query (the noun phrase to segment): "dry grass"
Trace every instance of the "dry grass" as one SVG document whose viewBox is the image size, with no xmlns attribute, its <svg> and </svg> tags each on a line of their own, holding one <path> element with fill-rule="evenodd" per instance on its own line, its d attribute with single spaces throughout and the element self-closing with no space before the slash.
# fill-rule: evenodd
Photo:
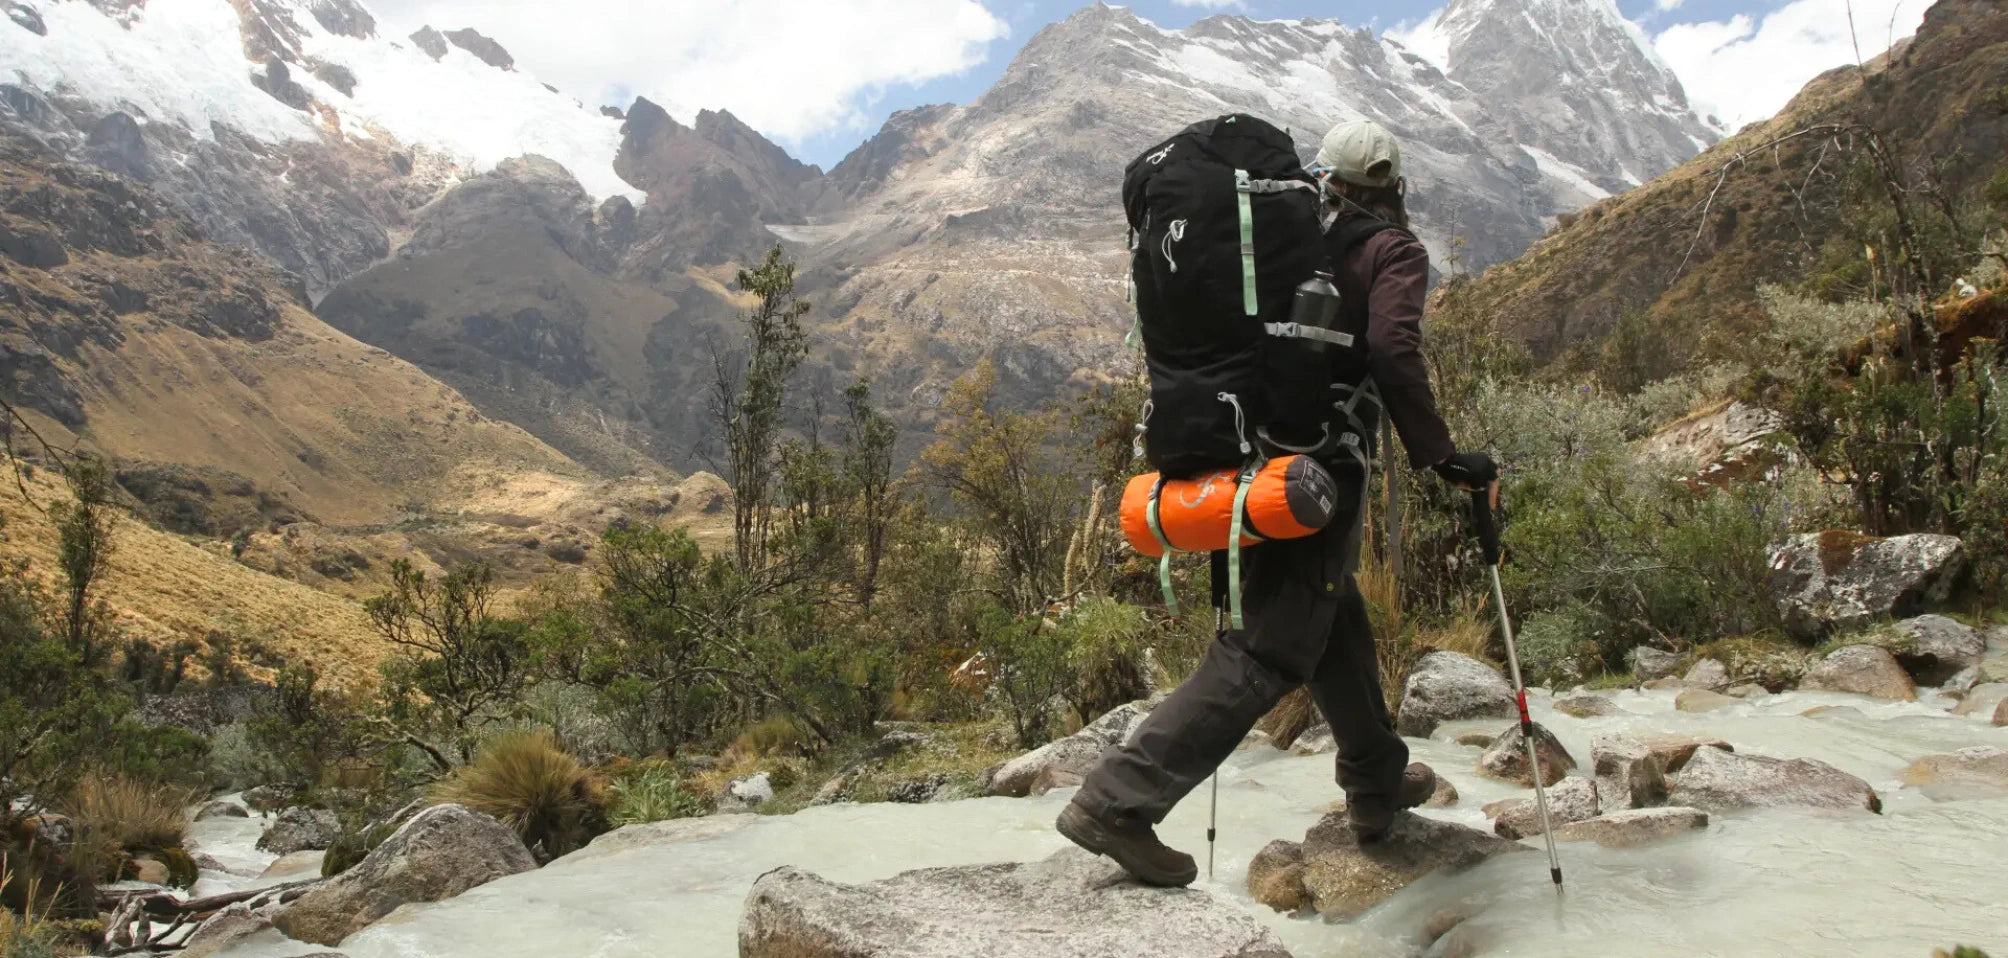
<svg viewBox="0 0 2008 958">
<path fill-rule="evenodd" d="M 1311 726 L 1322 719 L 1318 712 L 1307 688 L 1299 687 L 1289 693 L 1266 715 L 1255 725 L 1256 729 L 1270 735 L 1271 744 L 1280 749 L 1287 749 Z"/>
<path fill-rule="evenodd" d="M 375 664 L 387 650 L 357 603 L 247 568 L 232 559 L 224 543 L 201 545 L 151 528 L 134 519 L 117 523 L 113 561 L 102 592 L 120 628 L 134 637 L 161 644 L 184 638 L 202 639 L 213 632 L 260 639 L 284 661 L 313 664 L 332 685 L 353 689 L 375 681 Z M 27 481 L 28 499 L 12 481 L 0 485 L 0 511 L 7 519 L 0 536 L 0 559 L 28 559 L 32 570 L 46 579 L 56 570 L 57 533 L 45 510 L 68 495 L 44 473 Z"/>
<path fill-rule="evenodd" d="M 434 786 L 429 796 L 436 804 L 454 803 L 491 816 L 515 830 L 531 848 L 548 860 L 577 849 L 607 828 L 607 802 L 602 781 L 559 747 L 548 731 L 506 733 L 487 744 L 473 762 Z"/>
<path fill-rule="evenodd" d="M 77 828 L 77 838 L 71 854 L 79 871 L 103 881 L 116 881 L 130 852 L 166 852 L 180 849 L 187 829 L 186 809 L 194 797 L 190 791 L 174 786 L 145 784 L 114 773 L 96 771 L 84 774 L 63 807 Z"/>
</svg>

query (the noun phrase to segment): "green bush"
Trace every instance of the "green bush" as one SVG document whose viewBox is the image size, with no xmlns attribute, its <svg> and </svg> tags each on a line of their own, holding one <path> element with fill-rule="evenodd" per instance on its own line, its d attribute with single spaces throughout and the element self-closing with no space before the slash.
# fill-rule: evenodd
<svg viewBox="0 0 2008 958">
<path fill-rule="evenodd" d="M 656 759 L 632 763 L 614 775 L 607 788 L 609 802 L 608 817 L 612 828 L 680 818 L 703 816 L 710 813 L 710 803 L 687 787 L 673 763 Z"/>
<path fill-rule="evenodd" d="M 518 732 L 502 734 L 488 742 L 471 762 L 432 787 L 428 797 L 437 804 L 454 803 L 491 816 L 515 830 L 546 861 L 578 849 L 607 828 L 606 798 L 603 784 L 575 758 L 561 750 L 548 732 Z"/>
<path fill-rule="evenodd" d="M 1142 609 L 1109 599 L 1094 598 L 1082 600 L 1058 625 L 1059 639 L 1065 645 L 1066 669 L 1072 682 L 1066 696 L 1084 724 L 1125 703 L 1146 697 L 1150 687 L 1145 671 L 1150 624 Z"/>
</svg>

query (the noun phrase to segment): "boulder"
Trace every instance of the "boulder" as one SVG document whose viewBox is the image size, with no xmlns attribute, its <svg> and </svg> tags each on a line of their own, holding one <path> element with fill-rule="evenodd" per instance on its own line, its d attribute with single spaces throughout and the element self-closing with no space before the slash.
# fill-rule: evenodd
<svg viewBox="0 0 2008 958">
<path fill-rule="evenodd" d="M 1455 740 L 1457 745 L 1484 749 L 1489 749 L 1498 736 L 1486 733 L 1473 732 L 1460 735 Z"/>
<path fill-rule="evenodd" d="M 1259 900 L 1285 911 L 1309 906 L 1330 920 L 1347 920 L 1366 912 L 1416 881 L 1440 870 L 1463 870 L 1503 852 L 1525 850 L 1525 846 L 1461 825 L 1402 812 L 1387 838 L 1362 846 L 1357 842 L 1343 813 L 1328 814 L 1309 830 L 1303 843 L 1274 842 L 1251 862 L 1246 887 Z"/>
<path fill-rule="evenodd" d="M 2004 700 L 1998 703 L 1992 718 L 1991 723 L 1994 727 L 2008 727 L 2008 700 Z"/>
<path fill-rule="evenodd" d="M 1887 615 L 1901 614 L 1924 603 L 1944 600 L 1964 564 L 1963 545 L 1957 537 L 1928 534 L 1878 538 L 1837 530 L 1792 537 L 1772 548 L 1766 584 L 1789 631 L 1812 638 L 1832 631 L 1859 628 Z"/>
<path fill-rule="evenodd" d="M 1490 777 L 1530 787 L 1534 780 L 1533 769 L 1529 767 L 1525 740 L 1520 725 L 1516 723 L 1501 734 L 1489 749 L 1479 757 L 1476 768 L 1479 772 Z M 1551 785 L 1559 781 L 1578 766 L 1557 737 L 1535 722 L 1532 726 L 1544 785 Z"/>
<path fill-rule="evenodd" d="M 131 875 L 134 881 L 155 885 L 166 886 L 171 884 L 173 879 L 172 872 L 168 865 L 156 858 L 142 855 L 132 859 L 130 865 Z"/>
<path fill-rule="evenodd" d="M 206 958 L 224 950 L 241 939 L 272 927 L 273 923 L 270 916 L 254 911 L 247 902 L 237 902 L 224 908 L 205 921 L 190 934 L 177 954 L 183 958 Z"/>
<path fill-rule="evenodd" d="M 246 789 L 241 796 L 244 802 L 251 810 L 264 813 L 279 812 L 289 806 L 290 793 L 286 789 L 273 785 L 264 785 Z"/>
<path fill-rule="evenodd" d="M 1614 736 L 1600 736 L 1593 741 L 1591 755 L 1593 774 L 1599 809 L 1609 811 L 1649 807 L 1665 804 L 1668 792 L 1664 761 L 1647 743 Z"/>
<path fill-rule="evenodd" d="M 1705 658 L 1696 662 L 1682 677 L 1688 687 L 1720 692 L 1728 688 L 1732 682 L 1726 665 L 1715 658 Z"/>
<path fill-rule="evenodd" d="M 1932 614 L 1899 621 L 1894 627 L 1907 637 L 1906 647 L 1897 653 L 1897 660 L 1921 686 L 1940 686 L 1965 669 L 1978 667 L 1987 653 L 1987 640 L 1980 631 L 1944 616 Z"/>
<path fill-rule="evenodd" d="M 633 850 L 707 839 L 733 832 L 759 821 L 761 816 L 754 814 L 727 814 L 668 820 L 625 826 L 597 837 L 584 848 L 558 860 L 568 867 L 576 866 L 580 863 Z"/>
<path fill-rule="evenodd" d="M 1762 698 L 1771 693 L 1764 686 L 1756 684 L 1743 684 L 1730 687 L 1725 694 L 1733 698 L 1748 700 Z"/>
<path fill-rule="evenodd" d="M 321 874 L 326 852 L 321 850 L 308 850 L 294 852 L 281 856 L 265 868 L 257 878 L 289 881 L 313 877 Z"/>
<path fill-rule="evenodd" d="M 243 805 L 234 802 L 217 800 L 210 802 L 202 807 L 195 816 L 196 822 L 215 818 L 248 818 L 250 813 Z"/>
<path fill-rule="evenodd" d="M 1685 689 L 1689 687 L 1688 683 L 1682 678 L 1675 676 L 1668 676 L 1642 683 L 1641 687 L 1648 690 L 1657 691 Z"/>
<path fill-rule="evenodd" d="M 294 807 L 283 810 L 266 828 L 256 844 L 257 849 L 281 856 L 304 850 L 324 850 L 332 844 L 340 830 L 339 820 L 332 811 Z"/>
<path fill-rule="evenodd" d="M 1964 748 L 1953 754 L 1928 756 L 1915 762 L 1903 770 L 1901 777 L 1906 786 L 1920 789 L 1926 796 L 1938 801 L 2008 797 L 2008 749 L 1990 746 Z"/>
<path fill-rule="evenodd" d="M 1717 692 L 1702 688 L 1688 688 L 1678 693 L 1675 699 L 1675 708 L 1682 712 L 1699 713 L 1712 711 L 1729 706 L 1739 704 L 1742 700 Z"/>
<path fill-rule="evenodd" d="M 1292 744 L 1289 750 L 1294 755 L 1313 755 L 1335 752 L 1338 747 L 1333 733 L 1328 724 L 1321 722 L 1301 733 Z"/>
<path fill-rule="evenodd" d="M 1148 701 L 1136 701 L 1117 707 L 1072 735 L 1056 740 L 1008 761 L 994 773 L 988 786 L 988 794 L 1021 797 L 1036 793 L 1033 786 L 1059 787 L 1058 783 L 1076 784 L 1092 769 L 1106 749 L 1122 743 L 1154 705 Z"/>
<path fill-rule="evenodd" d="M 843 885 L 788 866 L 761 875 L 748 895 L 738 932 L 740 958 L 892 958 L 1028 958 L 1061 955 L 1083 958 L 1128 958 L 1139 954 L 1172 958 L 1288 958 L 1288 952 L 1264 925 L 1232 904 L 1199 889 L 1154 889 L 1130 879 L 1112 862 L 1069 847 L 1040 862 L 978 865 L 917 870 L 863 885 Z"/>
<path fill-rule="evenodd" d="M 2008 683 L 2008 655 L 1996 655 L 1986 659 L 1979 665 L 1980 675 L 1980 681 L 1984 683 Z"/>
<path fill-rule="evenodd" d="M 1680 771 L 1671 778 L 1669 804 L 1718 811 L 1758 807 L 1798 806 L 1881 811 L 1880 799 L 1866 781 L 1821 762 L 1808 759 L 1785 760 L 1705 748 L 1698 750 Z"/>
<path fill-rule="evenodd" d="M 1917 699 L 1911 677 L 1888 651 L 1872 645 L 1850 645 L 1832 652 L 1809 672 L 1802 682 L 1802 688 L 1855 693 L 1888 700 L 1909 701 Z"/>
<path fill-rule="evenodd" d="M 1974 686 L 1951 711 L 1954 715 L 1986 717 L 1992 713 L 1998 704 L 2008 700 L 2008 683 L 1995 682 Z"/>
<path fill-rule="evenodd" d="M 731 781 L 716 803 L 716 811 L 728 814 L 750 811 L 773 799 L 775 792 L 770 773 L 764 771 Z"/>
<path fill-rule="evenodd" d="M 333 946 L 406 903 L 444 900 L 492 880 L 537 868 L 537 862 L 514 831 L 492 818 L 449 803 L 424 809 L 349 870 L 317 885 L 275 915 L 274 924 L 289 937 L 301 941 Z"/>
<path fill-rule="evenodd" d="M 1646 735 L 1639 741 L 1660 763 L 1665 773 L 1670 775 L 1679 771 L 1700 748 L 1708 747 L 1730 752 L 1736 751 L 1731 744 L 1721 739 L 1672 733 Z"/>
<path fill-rule="evenodd" d="M 1635 677 L 1644 681 L 1665 678 L 1677 674 L 1683 661 L 1683 657 L 1675 653 L 1663 651 L 1646 646 L 1639 646 L 1632 649 L 1626 656 Z"/>
<path fill-rule="evenodd" d="M 1589 693 L 1576 693 L 1559 698 L 1554 702 L 1553 707 L 1556 711 L 1578 718 L 1588 718 L 1621 714 L 1623 712 L 1611 700 L 1603 696 Z"/>
<path fill-rule="evenodd" d="M 1683 807 L 1657 807 L 1613 811 L 1595 818 L 1557 826 L 1553 834 L 1558 842 L 1594 842 L 1608 848 L 1631 848 L 1659 841 L 1687 831 L 1705 829 L 1708 823 L 1707 813 L 1698 809 Z"/>
<path fill-rule="evenodd" d="M 1600 812 L 1596 785 L 1588 779 L 1573 776 L 1546 791 L 1550 824 L 1556 826 L 1593 818 Z M 1541 835 L 1543 831 L 1537 801 L 1534 797 L 1503 799 L 1484 806 L 1482 811 L 1493 823 L 1495 833 L 1501 837 L 1514 840 Z"/>
<path fill-rule="evenodd" d="M 1451 651 L 1436 651 L 1424 656 L 1413 668 L 1405 685 L 1397 719 L 1397 730 L 1402 736 L 1429 737 L 1441 723 L 1460 719 L 1512 717 L 1516 713 L 1514 692 L 1508 682 L 1493 668 L 1472 658 Z"/>
<path fill-rule="evenodd" d="M 1939 691 L 1945 694 L 1962 698 L 1976 687 L 1981 682 L 1981 673 L 1978 666 L 1974 666 L 1962 670 L 1955 674 L 1939 687 Z"/>
<path fill-rule="evenodd" d="M 1867 714 L 1852 706 L 1832 705 L 1810 707 L 1799 714 L 1803 717 L 1813 718 L 1852 719 L 1865 719 Z"/>
</svg>

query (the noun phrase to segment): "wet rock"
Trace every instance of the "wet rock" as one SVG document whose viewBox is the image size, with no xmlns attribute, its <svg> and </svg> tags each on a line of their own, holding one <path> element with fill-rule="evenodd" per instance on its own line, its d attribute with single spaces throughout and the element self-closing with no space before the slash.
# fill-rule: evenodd
<svg viewBox="0 0 2008 958">
<path fill-rule="evenodd" d="M 1866 719 L 1866 714 L 1851 706 L 1831 705 L 1824 705 L 1807 709 L 1800 713 L 1801 717 L 1814 718 L 1837 718 Z"/>
<path fill-rule="evenodd" d="M 1595 818 L 1558 826 L 1553 833 L 1558 842 L 1586 841 L 1612 848 L 1631 848 L 1663 840 L 1685 832 L 1706 829 L 1708 822 L 1708 814 L 1698 809 L 1685 807 L 1655 807 L 1613 811 Z"/>
<path fill-rule="evenodd" d="M 1447 777 L 1438 776 L 1436 786 L 1430 798 L 1424 802 L 1423 807 L 1430 808 L 1442 808 L 1454 806 L 1460 801 L 1460 796 L 1455 787 Z"/>
<path fill-rule="evenodd" d="M 155 858 L 147 856 L 138 856 L 131 860 L 131 873 L 133 880 L 153 885 L 168 886 L 172 881 L 172 873 L 168 865 Z"/>
<path fill-rule="evenodd" d="M 1974 666 L 1962 670 L 1955 674 L 1938 688 L 1942 693 L 1958 697 L 1963 697 L 1979 684 L 1981 677 L 1979 666 Z"/>
<path fill-rule="evenodd" d="M 1303 844 L 1273 843 L 1258 858 L 1265 867 L 1250 867 L 1248 890 L 1266 903 L 1291 911 L 1306 903 L 1328 919 L 1347 920 L 1369 910 L 1421 878 L 1441 870 L 1464 870 L 1502 852 L 1525 850 L 1523 846 L 1468 827 L 1405 813 L 1398 815 L 1392 832 L 1384 839 L 1362 846 L 1356 840 L 1343 813 L 1329 814 L 1309 830 Z"/>
<path fill-rule="evenodd" d="M 2008 683 L 2008 655 L 1997 655 L 1984 660 L 1980 665 L 1980 681 L 1984 683 Z"/>
<path fill-rule="evenodd" d="M 1681 691 L 1676 697 L 1675 706 L 1679 711 L 1694 713 L 1708 712 L 1732 705 L 1739 704 L 1741 700 L 1721 693 L 1701 688 L 1690 688 Z"/>
<path fill-rule="evenodd" d="M 1474 732 L 1460 735 L 1455 741 L 1457 745 L 1486 749 L 1490 748 L 1498 736 L 1485 733 Z"/>
<path fill-rule="evenodd" d="M 1034 791 L 1035 785 L 1044 785 L 1049 789 L 1070 780 L 1075 785 L 1090 771 L 1106 749 L 1122 743 L 1152 706 L 1145 700 L 1119 706 L 1074 734 L 1047 744 L 1007 762 L 993 775 L 988 787 L 988 794 L 1018 797 L 1044 793 Z"/>
<path fill-rule="evenodd" d="M 1866 781 L 1821 762 L 1808 759 L 1782 760 L 1703 747 L 1671 778 L 1670 804 L 1715 811 L 1760 807 L 1798 806 L 1879 811 L 1882 802 Z"/>
<path fill-rule="evenodd" d="M 1984 659 L 1987 649 L 1986 638 L 1980 631 L 1944 616 L 1932 614 L 1909 619 L 1896 623 L 1896 629 L 1908 638 L 1907 647 L 1896 654 L 1897 661 L 1911 674 L 1919 685 L 1940 686 L 1965 669 L 1978 667 Z"/>
<path fill-rule="evenodd" d="M 1993 682 L 1974 686 L 1951 711 L 1953 715 L 1988 717 L 1998 704 L 2008 700 L 2008 683 Z"/>
<path fill-rule="evenodd" d="M 1411 737 L 1429 737 L 1442 722 L 1476 718 L 1510 717 L 1515 714 L 1514 694 L 1509 684 L 1490 666 L 1464 655 L 1448 651 L 1435 651 L 1418 660 L 1406 683 L 1397 721 L 1398 734 Z"/>
<path fill-rule="evenodd" d="M 321 850 L 298 851 L 283 855 L 266 867 L 258 877 L 264 879 L 294 880 L 316 876 L 321 873 L 326 852 Z"/>
<path fill-rule="evenodd" d="M 1593 741 L 1591 754 L 1592 768 L 1599 809 L 1610 811 L 1649 807 L 1665 804 L 1668 792 L 1664 761 L 1647 743 L 1621 737 L 1600 736 Z"/>
<path fill-rule="evenodd" d="M 1533 769 L 1529 767 L 1525 740 L 1520 725 L 1516 723 L 1501 734 L 1477 762 L 1477 771 L 1490 777 L 1530 787 L 1534 780 Z M 1578 765 L 1557 738 L 1543 726 L 1533 723 L 1534 736 L 1544 785 L 1551 785 L 1559 781 Z"/>
<path fill-rule="evenodd" d="M 711 838 L 736 831 L 761 820 L 761 816 L 754 814 L 727 814 L 669 820 L 626 826 L 596 837 L 586 848 L 563 857 L 553 863 L 573 867 L 596 858 L 606 857 L 639 848 L 650 848 Z"/>
<path fill-rule="evenodd" d="M 1789 630 L 1808 637 L 1865 626 L 1879 618 L 1904 612 L 1926 602 L 1944 600 L 1964 564 L 1963 545 L 1957 537 L 1926 534 L 1876 538 L 1845 531 L 1835 530 L 1792 537 L 1772 549 L 1766 584 Z"/>
<path fill-rule="evenodd" d="M 789 866 L 761 875 L 749 893 L 738 929 L 740 958 L 837 958 L 841 956 L 900 956 L 910 958 L 1027 958 L 1060 955 L 1099 958 L 1145 955 L 1173 958 L 1287 958 L 1288 953 L 1264 925 L 1235 906 L 1199 889 L 1154 889 L 1131 880 L 1113 863 L 1070 847 L 1041 862 L 980 865 L 918 870 L 863 885 L 842 885 Z"/>
<path fill-rule="evenodd" d="M 949 785 L 950 777 L 944 773 L 937 773 L 923 777 L 897 782 L 887 789 L 886 800 L 893 803 L 920 804 L 936 800 Z"/>
<path fill-rule="evenodd" d="M 1710 747 L 1732 752 L 1736 751 L 1731 744 L 1718 738 L 1669 733 L 1646 735 L 1639 741 L 1660 762 L 1664 772 L 1669 775 L 1679 771 L 1691 758 L 1699 748 Z"/>
<path fill-rule="evenodd" d="M 1872 645 L 1850 645 L 1837 650 L 1827 656 L 1807 674 L 1801 688 L 1856 693 L 1887 700 L 1909 701 L 1917 698 L 1911 677 L 1888 651 Z"/>
<path fill-rule="evenodd" d="M 218 800 L 210 802 L 202 807 L 195 816 L 196 822 L 215 818 L 248 818 L 250 813 L 243 805 L 229 801 Z"/>
<path fill-rule="evenodd" d="M 1743 684 L 1730 687 L 1725 694 L 1731 697 L 1745 700 L 1760 699 L 1770 694 L 1769 690 L 1761 685 L 1753 684 Z"/>
<path fill-rule="evenodd" d="M 1593 818 L 1599 811 L 1596 785 L 1589 778 L 1570 778 L 1547 790 L 1550 824 L 1556 826 Z M 1501 837 L 1515 840 L 1542 834 L 1538 804 L 1534 797 L 1501 800 L 1484 806 L 1483 813 L 1494 822 L 1494 831 Z"/>
<path fill-rule="evenodd" d="M 1647 681 L 1673 676 L 1679 672 L 1683 657 L 1675 653 L 1663 651 L 1646 646 L 1639 646 L 1632 649 L 1626 656 L 1633 673 L 1638 679 Z"/>
<path fill-rule="evenodd" d="M 452 804 L 431 807 L 419 813 L 352 868 L 316 886 L 276 914 L 274 922 L 281 932 L 296 940 L 332 946 L 407 903 L 448 899 L 493 879 L 534 869 L 537 862 L 514 831 L 492 818 Z"/>
<path fill-rule="evenodd" d="M 1998 703 L 1992 718 L 1991 723 L 1994 727 L 2008 727 L 2008 700 L 2004 700 Z"/>
<path fill-rule="evenodd" d="M 1297 755 L 1314 755 L 1335 752 L 1338 747 L 1334 736 L 1328 724 L 1320 722 L 1300 734 L 1290 747 L 1290 753 Z"/>
<path fill-rule="evenodd" d="M 1725 664 L 1713 658 L 1705 658 L 1695 663 L 1683 676 L 1683 681 L 1690 687 L 1720 692 L 1728 688 L 1731 683 L 1730 675 Z"/>
<path fill-rule="evenodd" d="M 1645 689 L 1657 691 L 1666 690 L 1677 690 L 1689 687 L 1685 680 L 1676 676 L 1669 676 L 1643 683 L 1641 687 Z"/>
<path fill-rule="evenodd" d="M 332 844 L 339 831 L 339 820 L 332 811 L 294 807 L 283 810 L 266 828 L 256 844 L 257 849 L 281 856 L 304 850 L 323 850 Z"/>
<path fill-rule="evenodd" d="M 1603 696 L 1587 693 L 1576 693 L 1559 698 L 1553 704 L 1553 708 L 1558 712 L 1580 718 L 1588 718 L 1621 714 L 1623 712 L 1611 700 Z"/>
<path fill-rule="evenodd" d="M 272 927 L 272 918 L 252 910 L 248 903 L 238 902 L 226 907 L 201 924 L 188 938 L 177 954 L 183 958 L 206 958 L 224 950 L 239 940 Z"/>
<path fill-rule="evenodd" d="M 251 810 L 266 813 L 281 811 L 287 807 L 292 796 L 288 790 L 275 785 L 264 785 L 246 789 L 241 796 L 244 802 Z"/>
<path fill-rule="evenodd" d="M 1937 801 L 2008 797 L 2008 750 L 1991 746 L 1964 748 L 1953 754 L 1926 756 L 1902 770 L 1901 777 L 1906 786 L 1920 789 L 1927 796 Z"/>
</svg>

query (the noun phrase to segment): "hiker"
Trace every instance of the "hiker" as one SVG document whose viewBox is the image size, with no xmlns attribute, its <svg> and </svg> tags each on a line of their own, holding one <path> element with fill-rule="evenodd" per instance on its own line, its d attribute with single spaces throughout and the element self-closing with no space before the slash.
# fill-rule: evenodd
<svg viewBox="0 0 2008 958">
<path fill-rule="evenodd" d="M 1367 607 L 1354 582 L 1363 526 L 1365 468 L 1362 459 L 1357 494 L 1323 530 L 1305 537 L 1262 542 L 1240 555 L 1243 627 L 1223 629 L 1194 673 L 1147 716 L 1126 743 L 1106 754 L 1059 817 L 1057 828 L 1079 846 L 1114 859 L 1136 878 L 1153 885 L 1186 886 L 1198 875 L 1194 858 L 1161 843 L 1153 830 L 1181 799 L 1214 772 L 1287 692 L 1306 685 L 1338 742 L 1337 781 L 1346 794 L 1350 825 L 1362 843 L 1386 838 L 1400 810 L 1419 806 L 1436 790 L 1435 774 L 1426 764 L 1413 764 L 1385 706 Z M 1435 405 L 1420 346 L 1428 267 L 1428 252 L 1408 229 L 1399 149 L 1392 135 L 1372 121 L 1340 123 L 1327 134 L 1310 171 L 1323 205 L 1323 255 L 1339 293 L 1338 329 L 1363 333 L 1365 350 L 1332 350 L 1331 381 L 1378 393 L 1415 467 L 1428 467 L 1462 489 L 1486 489 L 1498 476 L 1487 453 L 1457 451 Z M 1355 429 L 1369 445 L 1378 433 L 1379 409 L 1372 402 L 1359 405 Z M 1337 474 L 1346 469 L 1341 449 L 1318 455 Z M 1303 396 L 1300 403 L 1321 404 L 1320 396 Z"/>
</svg>

